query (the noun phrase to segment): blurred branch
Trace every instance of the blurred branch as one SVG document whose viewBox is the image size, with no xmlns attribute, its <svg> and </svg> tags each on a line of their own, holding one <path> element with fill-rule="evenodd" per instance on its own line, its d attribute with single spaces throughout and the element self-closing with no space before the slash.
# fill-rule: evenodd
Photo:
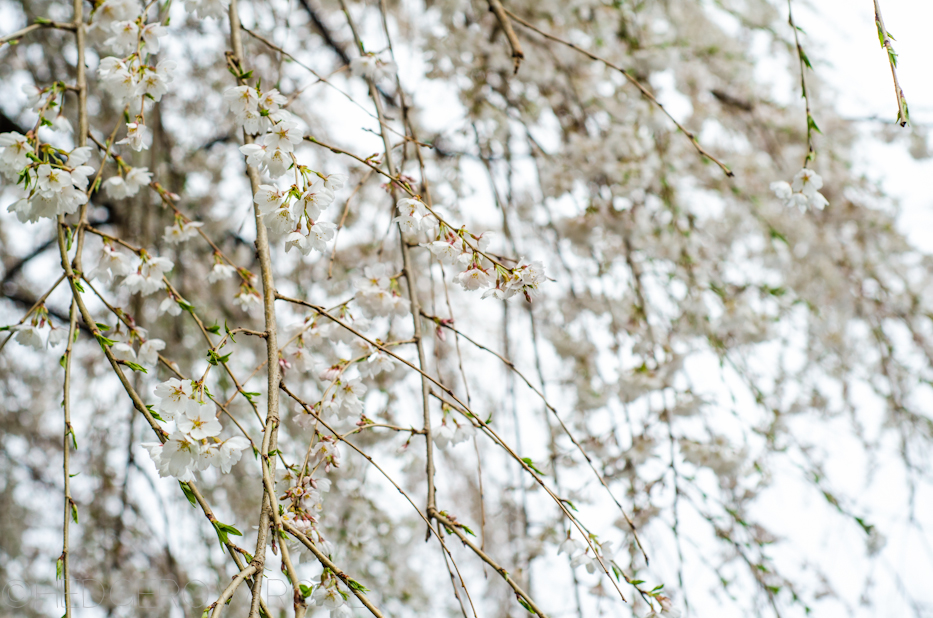
<svg viewBox="0 0 933 618">
<path fill-rule="evenodd" d="M 488 0 L 489 10 L 494 13 L 511 47 L 514 66 L 513 73 L 517 73 L 524 56 L 520 43 L 507 14 L 500 0 Z"/>
<path fill-rule="evenodd" d="M 0 38 L 0 46 L 8 43 L 12 45 L 20 38 L 33 31 L 41 29 L 55 29 L 71 31 L 75 30 L 74 24 L 48 21 L 44 20 L 40 23 L 35 23 L 11 34 Z"/>
</svg>

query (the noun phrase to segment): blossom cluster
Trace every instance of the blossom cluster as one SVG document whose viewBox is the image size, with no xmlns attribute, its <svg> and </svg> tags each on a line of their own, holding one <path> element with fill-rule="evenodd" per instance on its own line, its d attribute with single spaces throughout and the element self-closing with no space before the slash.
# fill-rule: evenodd
<svg viewBox="0 0 933 618">
<path fill-rule="evenodd" d="M 481 298 L 508 299 L 520 292 L 529 300 L 538 294 L 539 285 L 546 280 L 543 264 L 539 261 L 529 262 L 520 261 L 518 266 L 510 269 L 498 262 L 494 262 L 487 253 L 493 234 L 488 232 L 475 236 L 465 229 L 453 230 L 442 221 L 435 222 L 434 215 L 418 197 L 400 199 L 396 205 L 400 215 L 394 219 L 403 230 L 411 232 L 421 230 L 436 231 L 433 241 L 422 244 L 443 264 L 459 266 L 463 269 L 453 279 L 466 290 L 486 289 Z"/>
<path fill-rule="evenodd" d="M 154 393 L 160 400 L 154 407 L 163 422 L 174 422 L 174 429 L 165 443 L 143 443 L 162 477 L 172 476 L 184 482 L 194 481 L 194 470 L 202 471 L 211 466 L 219 468 L 225 474 L 240 459 L 242 452 L 251 444 L 246 438 L 237 436 L 222 440 L 216 437 L 221 433 L 222 427 L 211 408 L 204 400 L 204 386 L 189 380 L 172 379 L 155 386 Z"/>
<path fill-rule="evenodd" d="M 316 372 L 321 380 L 336 387 L 344 387 L 342 393 L 334 392 L 332 402 L 323 411 L 327 413 L 333 412 L 335 421 L 345 419 L 354 411 L 360 413 L 363 409 L 349 396 L 354 393 L 358 399 L 366 392 L 366 386 L 353 384 L 349 386 L 340 381 L 349 364 L 344 358 L 351 358 L 361 377 L 374 378 L 381 373 L 391 371 L 395 366 L 395 360 L 383 351 L 374 348 L 334 322 L 323 323 L 318 320 L 300 326 L 294 337 L 294 342 L 285 349 L 286 358 L 291 359 L 287 364 L 305 372 Z M 343 316 L 358 330 L 367 330 L 370 326 L 369 320 L 360 318 L 353 321 L 348 314 Z"/>
<path fill-rule="evenodd" d="M 256 141 L 239 147 L 248 163 L 275 180 L 284 176 L 290 169 L 294 169 L 295 182 L 289 187 L 283 189 L 274 184 L 262 184 L 254 196 L 254 201 L 267 227 L 276 236 L 285 236 L 286 251 L 296 249 L 306 256 L 315 250 L 324 251 L 327 243 L 335 237 L 337 227 L 334 223 L 320 220 L 321 213 L 335 200 L 335 192 L 344 186 L 347 177 L 342 174 L 324 175 L 298 163 L 293 151 L 303 138 L 303 133 L 292 114 L 282 107 L 288 100 L 275 88 L 263 92 L 259 86 L 243 85 L 225 90 L 224 97 L 237 123 L 249 135 L 259 135 Z"/>
<path fill-rule="evenodd" d="M 20 222 L 35 222 L 42 218 L 54 219 L 61 215 L 71 214 L 88 201 L 89 176 L 95 172 L 94 168 L 86 165 L 91 155 L 90 147 L 76 148 L 67 153 L 48 144 L 41 144 L 37 138 L 14 132 L 0 133 L 0 173 L 21 185 L 26 195 L 8 207 L 8 212 L 15 213 Z"/>
<path fill-rule="evenodd" d="M 116 277 L 124 277 L 122 284 L 132 293 L 140 293 L 144 295 L 149 295 L 166 287 L 163 275 L 172 270 L 174 266 L 172 261 L 164 257 L 152 256 L 144 250 L 140 251 L 138 257 L 131 257 L 115 248 L 111 243 L 104 241 L 97 266 L 89 272 L 88 277 L 92 279 L 98 279 L 108 283 L 114 281 Z"/>
<path fill-rule="evenodd" d="M 321 577 L 321 583 L 314 590 L 311 596 L 311 604 L 321 607 L 330 611 L 330 618 L 351 618 L 353 613 L 349 603 L 349 593 L 344 591 L 338 578 L 325 569 Z"/>
<path fill-rule="evenodd" d="M 152 132 L 144 123 L 145 100 L 157 102 L 168 92 L 168 86 L 174 79 L 175 61 L 163 60 L 154 65 L 148 63 L 149 58 L 161 50 L 160 39 L 168 33 L 167 28 L 159 22 L 147 23 L 138 2 L 131 0 L 108 0 L 98 6 L 92 15 L 92 30 L 110 36 L 102 43 L 118 55 L 101 57 L 97 70 L 102 88 L 112 96 L 119 107 L 136 111 L 131 122 L 126 123 L 127 135 L 116 144 L 126 144 L 136 151 L 148 149 L 151 144 Z"/>
<path fill-rule="evenodd" d="M 566 554 L 571 560 L 571 567 L 576 568 L 583 565 L 590 574 L 595 573 L 599 568 L 599 562 L 595 556 L 591 553 L 591 548 L 587 545 L 569 537 L 559 545 L 558 554 Z M 604 564 L 608 565 L 614 558 L 614 553 L 612 542 L 608 542 L 600 543 L 596 538 L 591 538 L 592 546 L 598 551 L 598 555 L 602 560 Z"/>
<path fill-rule="evenodd" d="M 159 352 L 164 349 L 166 344 L 163 340 L 154 338 L 149 339 L 147 330 L 141 327 L 135 326 L 125 334 L 119 329 L 114 333 L 108 333 L 108 339 L 112 340 L 111 350 L 117 360 L 130 361 L 148 367 L 154 367 L 159 359 Z M 137 340 L 139 344 L 138 350 L 134 349 L 133 345 Z"/>
<path fill-rule="evenodd" d="M 55 327 L 49 318 L 45 305 L 39 305 L 29 319 L 23 323 L 9 327 L 8 330 L 12 331 L 14 340 L 19 344 L 30 347 L 36 350 L 42 350 L 47 347 L 51 348 L 61 343 L 67 336 L 67 329 Z"/>
<path fill-rule="evenodd" d="M 434 443 L 438 448 L 445 449 L 451 446 L 456 446 L 473 438 L 476 434 L 476 428 L 469 419 L 464 422 L 460 422 L 451 418 L 448 424 L 448 416 L 449 410 L 445 405 L 444 412 L 444 416 L 441 425 L 432 428 L 433 439 Z"/>
<path fill-rule="evenodd" d="M 102 59 L 98 68 L 98 72 L 103 88 L 113 96 L 118 105 L 140 110 L 132 122 L 126 123 L 127 135 L 116 144 L 126 144 L 136 151 L 149 149 L 152 139 L 152 132 L 144 123 L 144 104 L 146 99 L 158 102 L 168 90 L 168 84 L 173 81 L 176 62 L 169 60 L 162 60 L 155 67 L 142 62 L 138 51 L 125 58 L 107 57 Z"/>
<path fill-rule="evenodd" d="M 365 316 L 370 318 L 379 316 L 406 315 L 410 312 L 410 302 L 401 296 L 397 279 L 390 267 L 382 262 L 364 268 L 364 276 L 356 279 L 353 283 L 357 289 L 355 300 Z"/>
<path fill-rule="evenodd" d="M 797 207 L 802 211 L 808 208 L 817 210 L 821 210 L 828 205 L 828 200 L 818 191 L 823 185 L 823 179 L 812 170 L 803 167 L 794 177 L 792 183 L 781 181 L 771 182 L 770 188 L 778 198 L 782 200 L 787 207 Z"/>
<path fill-rule="evenodd" d="M 351 72 L 356 76 L 363 77 L 374 81 L 378 81 L 386 77 L 394 76 L 397 72 L 398 68 L 395 62 L 383 60 L 375 53 L 369 52 L 361 55 L 353 59 L 350 64 Z"/>
</svg>

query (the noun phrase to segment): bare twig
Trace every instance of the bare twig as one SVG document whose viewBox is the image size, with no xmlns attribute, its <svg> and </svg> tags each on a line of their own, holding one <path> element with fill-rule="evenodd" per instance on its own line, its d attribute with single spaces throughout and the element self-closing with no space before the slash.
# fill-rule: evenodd
<svg viewBox="0 0 933 618">
<path fill-rule="evenodd" d="M 256 565 L 249 565 L 238 573 L 224 590 L 219 598 L 210 606 L 212 607 L 211 618 L 219 618 L 223 608 L 227 602 L 232 596 L 241 583 L 249 576 L 256 572 Z"/>
<path fill-rule="evenodd" d="M 56 29 L 68 31 L 75 31 L 75 23 L 44 21 L 40 23 L 35 23 L 11 34 L 6 36 L 0 37 L 0 47 L 5 44 L 15 44 L 20 38 L 33 31 L 41 29 Z"/>
</svg>

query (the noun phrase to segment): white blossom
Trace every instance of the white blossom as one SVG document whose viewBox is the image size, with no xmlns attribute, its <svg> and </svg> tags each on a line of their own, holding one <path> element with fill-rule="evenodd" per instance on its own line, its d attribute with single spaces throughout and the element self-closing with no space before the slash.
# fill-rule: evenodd
<svg viewBox="0 0 933 618">
<path fill-rule="evenodd" d="M 218 435 L 222 428 L 220 423 L 215 416 L 211 405 L 188 405 L 185 410 L 185 414 L 176 416 L 175 421 L 179 430 L 188 434 L 195 440 L 199 440 Z"/>
<path fill-rule="evenodd" d="M 198 229 L 203 226 L 203 222 L 189 221 L 184 221 L 180 219 L 176 219 L 174 224 L 165 228 L 163 237 L 163 241 L 168 244 L 177 244 L 188 240 L 198 235 Z"/>
<path fill-rule="evenodd" d="M 171 378 L 165 382 L 161 383 L 155 387 L 154 394 L 161 400 L 157 405 L 158 409 L 167 420 L 171 420 L 177 414 L 183 414 L 192 400 L 193 388 L 190 380 L 180 380 Z"/>
<path fill-rule="evenodd" d="M 167 29 L 158 22 L 154 22 L 145 25 L 142 29 L 141 34 L 142 40 L 148 53 L 158 53 L 160 50 L 160 38 L 167 34 Z"/>
<path fill-rule="evenodd" d="M 167 313 L 172 316 L 177 316 L 181 314 L 182 308 L 175 299 L 169 296 L 160 303 L 159 309 L 159 313 L 163 314 Z"/>
<path fill-rule="evenodd" d="M 29 162 L 28 153 L 32 151 L 27 137 L 15 131 L 14 132 L 0 133 L 0 168 L 0 173 L 10 180 L 15 180 L 18 175 Z"/>
<path fill-rule="evenodd" d="M 158 339 L 149 339 L 140 345 L 137 355 L 140 364 L 152 367 L 158 363 L 158 352 L 165 349 L 165 341 Z"/>
<path fill-rule="evenodd" d="M 367 53 L 353 59 L 350 66 L 353 74 L 357 76 L 361 76 L 369 79 L 378 80 L 384 77 L 389 77 L 394 75 L 397 71 L 397 67 L 394 62 L 381 60 L 375 54 Z"/>
<path fill-rule="evenodd" d="M 136 151 L 147 150 L 151 144 L 152 138 L 152 131 L 146 126 L 138 122 L 126 123 L 127 131 L 127 136 L 115 143 L 118 144 L 126 144 Z"/>
<path fill-rule="evenodd" d="M 15 332 L 14 339 L 17 343 L 26 346 L 31 347 L 36 350 L 41 350 L 45 348 L 46 343 L 37 327 L 32 324 L 23 324 L 13 328 Z"/>
<path fill-rule="evenodd" d="M 135 22 L 130 20 L 114 22 L 111 26 L 112 36 L 105 41 L 105 45 L 112 47 L 117 53 L 125 55 L 136 49 L 137 41 L 139 34 L 139 28 Z"/>
<path fill-rule="evenodd" d="M 147 67 L 143 67 L 141 71 L 141 76 L 138 83 L 138 93 L 150 95 L 156 102 L 160 101 L 163 95 L 167 93 L 169 89 L 169 84 L 173 81 L 174 77 L 173 73 L 177 65 L 174 61 L 168 60 L 161 60 L 154 69 Z"/>
<path fill-rule="evenodd" d="M 162 279 L 164 273 L 171 271 L 175 265 L 165 257 L 148 257 L 137 267 L 137 272 L 128 274 L 122 284 L 127 287 L 131 293 L 141 293 L 144 295 L 149 295 L 165 287 L 165 283 Z"/>
<path fill-rule="evenodd" d="M 445 449 L 450 445 L 455 435 L 455 428 L 445 423 L 444 423 L 439 426 L 432 429 L 434 443 L 438 448 Z"/>
<path fill-rule="evenodd" d="M 295 145 L 302 141 L 303 135 L 297 123 L 293 122 L 282 122 L 274 126 L 271 132 L 264 136 L 264 144 L 269 148 L 282 150 L 284 152 L 292 152 Z"/>
<path fill-rule="evenodd" d="M 256 292 L 242 287 L 240 293 L 234 298 L 234 302 L 239 308 L 245 312 L 249 312 L 254 307 L 262 303 L 262 298 Z"/>
<path fill-rule="evenodd" d="M 812 197 L 823 185 L 823 181 L 820 176 L 810 169 L 804 168 L 799 171 L 794 177 L 792 187 L 794 191 L 802 193 L 808 197 Z"/>
<path fill-rule="evenodd" d="M 236 272 L 236 268 L 222 262 L 216 262 L 207 276 L 208 283 L 214 283 L 221 280 L 225 280 L 231 278 Z"/>
<path fill-rule="evenodd" d="M 487 271 L 477 266 L 473 266 L 459 274 L 455 277 L 455 281 L 461 285 L 465 290 L 474 290 L 486 287 L 492 283 L 492 279 Z"/>
</svg>

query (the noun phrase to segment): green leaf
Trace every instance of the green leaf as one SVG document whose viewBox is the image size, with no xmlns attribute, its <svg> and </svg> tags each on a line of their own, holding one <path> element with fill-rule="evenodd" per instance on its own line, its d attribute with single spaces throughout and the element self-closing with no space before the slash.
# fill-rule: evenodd
<svg viewBox="0 0 933 618">
<path fill-rule="evenodd" d="M 197 504 L 196 498 L 187 483 L 179 481 L 179 484 L 187 499 L 193 508 L 196 508 Z"/>
<path fill-rule="evenodd" d="M 239 530 L 232 526 L 218 521 L 214 521 L 213 524 L 222 543 L 225 544 L 229 543 L 228 533 L 237 536 L 242 536 L 242 534 Z"/>
<path fill-rule="evenodd" d="M 769 230 L 770 237 L 781 241 L 785 243 L 785 244 L 789 244 L 788 240 L 784 235 L 774 228 L 772 226 Z"/>
<path fill-rule="evenodd" d="M 812 115 L 807 115 L 808 130 L 815 131 L 818 133 L 822 134 L 821 130 L 820 130 L 815 121 Z"/>
<path fill-rule="evenodd" d="M 461 525 L 461 527 L 466 533 L 471 535 L 472 536 L 476 537 L 475 533 L 468 527 L 465 525 Z"/>
<path fill-rule="evenodd" d="M 36 17 L 34 21 L 34 23 L 42 25 L 47 25 L 52 24 L 52 21 L 47 18 L 41 17 Z"/>
<path fill-rule="evenodd" d="M 75 524 L 78 524 L 79 522 L 78 510 L 76 505 L 73 501 L 71 504 L 71 512 L 72 518 Z"/>
<path fill-rule="evenodd" d="M 537 473 L 543 475 L 544 473 L 536 467 L 533 461 L 529 458 L 522 458 L 522 461 L 531 469 Z"/>
<path fill-rule="evenodd" d="M 214 526 L 219 538 L 222 545 L 225 545 L 229 543 L 229 540 L 226 532 L 222 529 L 218 527 L 216 522 L 214 522 Z"/>
<path fill-rule="evenodd" d="M 109 331 L 110 329 L 109 325 L 102 323 L 96 323 L 95 321 L 95 323 L 99 330 L 104 331 Z"/>
<path fill-rule="evenodd" d="M 220 326 L 215 322 L 212 326 L 206 328 L 207 331 L 212 333 L 215 334 L 219 334 L 220 330 Z"/>
<path fill-rule="evenodd" d="M 533 614 L 535 613 L 534 611 L 528 603 L 521 597 L 517 595 L 516 596 L 516 597 L 520 605 L 525 608 L 528 612 Z"/>
<path fill-rule="evenodd" d="M 124 364 L 134 371 L 144 373 L 148 373 L 147 369 L 136 363 L 131 361 L 123 361 Z"/>
<path fill-rule="evenodd" d="M 805 52 L 804 53 L 802 49 L 798 48 L 799 53 L 801 61 L 806 65 L 806 67 L 812 70 L 813 68 L 811 63 L 808 57 Z"/>
<path fill-rule="evenodd" d="M 157 420 L 162 422 L 166 422 L 154 408 L 153 404 L 146 405 L 146 407 L 152 417 Z"/>
<path fill-rule="evenodd" d="M 64 354 L 60 357 L 59 363 L 62 368 L 65 368 L 66 364 L 67 356 L 68 355 Z"/>
<path fill-rule="evenodd" d="M 74 287 L 80 292 L 85 294 L 85 290 L 79 280 L 75 279 L 74 282 Z"/>
<path fill-rule="evenodd" d="M 364 592 L 364 593 L 370 590 L 358 582 L 350 578 L 347 585 L 353 590 L 360 592 Z"/>
<path fill-rule="evenodd" d="M 611 566 L 613 573 L 618 581 L 619 581 L 622 573 L 615 563 L 612 563 Z M 638 581 L 640 580 L 636 580 L 629 583 L 634 586 L 644 582 Z"/>
<path fill-rule="evenodd" d="M 97 339 L 102 348 L 105 348 L 111 346 L 116 342 L 98 333 L 96 336 Z"/>
<path fill-rule="evenodd" d="M 63 568 L 63 561 L 62 557 L 59 557 L 56 562 L 56 580 L 60 580 L 62 578 Z"/>
<path fill-rule="evenodd" d="M 222 356 L 212 349 L 207 352 L 207 359 L 210 364 L 215 366 L 219 363 L 223 364 L 227 362 L 232 354 L 232 352 L 226 355 Z"/>
<path fill-rule="evenodd" d="M 299 586 L 301 594 L 302 594 L 303 598 L 307 598 L 311 596 L 313 590 L 313 586 L 305 586 L 304 584 L 300 584 Z"/>
</svg>

